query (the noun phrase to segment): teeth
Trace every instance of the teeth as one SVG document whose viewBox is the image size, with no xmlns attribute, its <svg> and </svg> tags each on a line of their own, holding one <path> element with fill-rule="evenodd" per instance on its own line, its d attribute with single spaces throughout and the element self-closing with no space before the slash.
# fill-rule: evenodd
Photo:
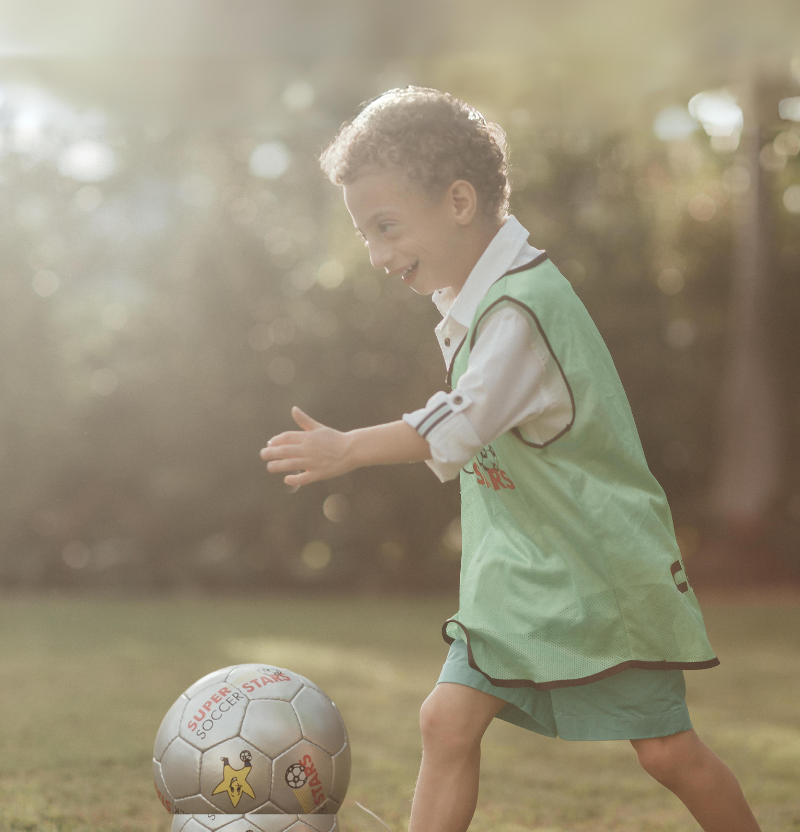
<svg viewBox="0 0 800 832">
<path fill-rule="evenodd" d="M 416 267 L 417 263 L 416 262 L 413 264 L 407 269 L 403 272 L 402 276 L 405 277 L 409 275 Z"/>
</svg>

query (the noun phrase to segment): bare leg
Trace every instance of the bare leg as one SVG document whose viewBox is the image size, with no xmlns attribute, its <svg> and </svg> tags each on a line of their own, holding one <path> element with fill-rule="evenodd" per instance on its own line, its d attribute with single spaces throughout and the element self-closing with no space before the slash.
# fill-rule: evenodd
<svg viewBox="0 0 800 832">
<path fill-rule="evenodd" d="M 737 779 L 729 767 L 702 742 L 694 730 L 663 737 L 631 741 L 645 770 L 659 782 L 670 790 L 683 802 L 705 832 L 762 832 L 745 798 Z"/>
<path fill-rule="evenodd" d="M 453 683 L 439 683 L 423 704 L 420 714 L 423 748 L 422 762 L 412 805 L 409 832 L 466 832 L 475 810 L 478 792 L 481 738 L 494 716 L 506 703 L 501 699 L 466 686 Z"/>
</svg>

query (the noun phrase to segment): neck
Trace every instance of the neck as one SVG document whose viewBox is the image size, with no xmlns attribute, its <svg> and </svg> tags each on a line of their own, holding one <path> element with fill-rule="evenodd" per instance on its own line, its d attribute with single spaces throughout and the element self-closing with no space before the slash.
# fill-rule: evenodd
<svg viewBox="0 0 800 832">
<path fill-rule="evenodd" d="M 471 227 L 463 242 L 462 253 L 462 264 L 457 278 L 450 286 L 457 297 L 477 263 L 502 226 L 503 222 L 486 218 L 480 221 L 480 225 Z"/>
</svg>

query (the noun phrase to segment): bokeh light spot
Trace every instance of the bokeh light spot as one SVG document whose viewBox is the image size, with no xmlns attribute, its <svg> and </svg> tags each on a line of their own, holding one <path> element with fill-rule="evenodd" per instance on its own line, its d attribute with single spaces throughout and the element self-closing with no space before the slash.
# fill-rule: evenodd
<svg viewBox="0 0 800 832">
<path fill-rule="evenodd" d="M 309 108 L 314 102 L 316 96 L 314 88 L 307 82 L 301 79 L 299 79 L 289 84 L 284 90 L 282 96 L 285 106 L 289 109 L 295 111 L 301 111 Z"/>
<path fill-rule="evenodd" d="M 673 106 L 662 110 L 656 115 L 653 126 L 653 130 L 657 138 L 662 141 L 672 141 L 686 139 L 698 129 L 698 123 L 685 107 Z"/>
<path fill-rule="evenodd" d="M 780 132 L 773 141 L 773 146 L 777 154 L 785 156 L 793 156 L 800 153 L 800 135 L 792 130 Z"/>
<path fill-rule="evenodd" d="M 711 149 L 718 153 L 733 153 L 738 149 L 741 135 L 739 132 L 735 132 L 728 136 L 713 135 L 710 139 Z"/>
<path fill-rule="evenodd" d="M 716 204 L 713 198 L 706 194 L 696 194 L 689 202 L 687 208 L 690 215 L 695 219 L 702 222 L 706 222 L 712 219 L 716 213 Z"/>
<path fill-rule="evenodd" d="M 796 214 L 800 214 L 800 185 L 792 185 L 786 189 L 783 195 L 783 201 L 784 205 L 789 212 Z"/>
<path fill-rule="evenodd" d="M 197 559 L 204 563 L 211 565 L 219 564 L 232 558 L 234 554 L 233 545 L 225 533 L 216 533 L 204 539 L 197 548 L 196 553 Z"/>
<path fill-rule="evenodd" d="M 462 548 L 462 530 L 460 516 L 452 520 L 445 529 L 442 538 L 445 554 L 448 559 L 459 559 Z"/>
<path fill-rule="evenodd" d="M 328 260 L 319 267 L 317 274 L 317 280 L 320 285 L 328 289 L 334 289 L 341 285 L 345 276 L 345 270 L 341 263 L 335 260 Z"/>
<path fill-rule="evenodd" d="M 57 167 L 61 175 L 78 181 L 90 183 L 104 181 L 113 175 L 117 169 L 117 160 L 114 151 L 106 145 L 100 142 L 92 140 L 81 140 L 70 145 L 63 150 L 59 156 Z"/>
<path fill-rule="evenodd" d="M 47 270 L 41 270 L 36 273 L 32 279 L 32 287 L 34 292 L 38 295 L 43 298 L 49 297 L 56 292 L 60 285 L 59 277 L 54 272 Z"/>
<path fill-rule="evenodd" d="M 677 294 L 683 289 L 684 283 L 684 277 L 680 270 L 671 266 L 662 270 L 659 274 L 657 280 L 657 284 L 659 288 L 664 294 L 671 295 Z"/>
<path fill-rule="evenodd" d="M 323 503 L 322 509 L 325 517 L 332 522 L 342 522 L 346 517 L 349 512 L 349 501 L 344 494 L 330 494 Z"/>
<path fill-rule="evenodd" d="M 62 558 L 65 564 L 72 569 L 80 570 L 89 565 L 91 558 L 91 551 L 85 543 L 75 540 L 66 544 L 62 550 Z"/>
<path fill-rule="evenodd" d="M 677 318 L 669 323 L 666 328 L 665 334 L 665 338 L 670 347 L 677 349 L 682 349 L 688 347 L 694 342 L 697 332 L 696 324 L 691 320 L 687 318 Z"/>
<path fill-rule="evenodd" d="M 267 179 L 278 179 L 285 173 L 289 166 L 292 157 L 288 149 L 282 142 L 274 141 L 260 144 L 252 151 L 249 161 L 249 171 L 256 177 Z"/>
<path fill-rule="evenodd" d="M 773 142 L 763 146 L 759 154 L 759 161 L 762 168 L 767 171 L 772 172 L 776 172 L 781 170 L 786 166 L 787 160 L 786 156 L 777 152 Z"/>
<path fill-rule="evenodd" d="M 743 113 L 734 96 L 726 90 L 698 92 L 689 102 L 688 107 L 690 114 L 702 124 L 704 129 L 709 136 L 731 136 L 736 133 L 740 133 L 743 126 Z"/>
<path fill-rule="evenodd" d="M 779 114 L 782 119 L 790 121 L 800 122 L 800 96 L 795 96 L 783 99 L 779 103 Z"/>
<path fill-rule="evenodd" d="M 307 568 L 316 571 L 321 570 L 328 566 L 332 559 L 332 554 L 330 546 L 325 542 L 321 540 L 311 540 L 303 549 L 301 555 L 301 560 Z"/>
</svg>

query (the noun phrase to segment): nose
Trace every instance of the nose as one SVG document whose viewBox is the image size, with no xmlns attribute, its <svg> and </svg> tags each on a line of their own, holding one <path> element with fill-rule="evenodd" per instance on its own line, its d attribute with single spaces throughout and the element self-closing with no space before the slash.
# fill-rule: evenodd
<svg viewBox="0 0 800 832">
<path fill-rule="evenodd" d="M 392 253 L 386 243 L 376 242 L 369 244 L 369 255 L 372 266 L 377 269 L 385 268 L 390 262 L 392 258 Z"/>
</svg>

